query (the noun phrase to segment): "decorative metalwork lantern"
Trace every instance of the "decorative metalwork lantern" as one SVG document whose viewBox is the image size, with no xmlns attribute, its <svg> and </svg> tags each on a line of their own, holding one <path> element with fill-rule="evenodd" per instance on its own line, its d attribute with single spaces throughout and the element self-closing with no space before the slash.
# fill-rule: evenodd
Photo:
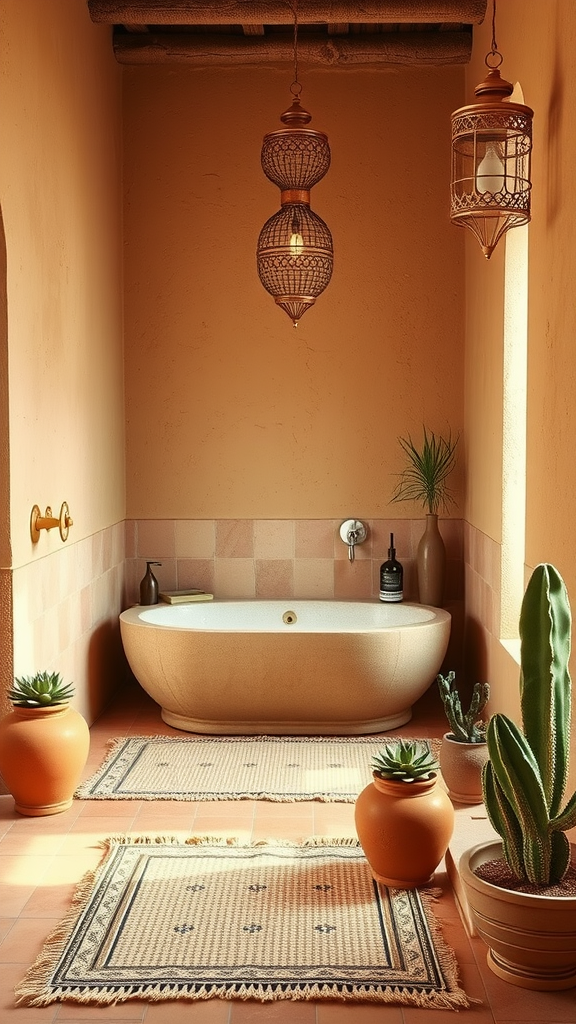
<svg viewBox="0 0 576 1024">
<path fill-rule="evenodd" d="M 513 91 L 513 85 L 500 77 L 499 68 L 503 59 L 497 48 L 495 33 L 496 0 L 493 1 L 492 46 L 484 61 L 489 69 L 486 78 L 474 89 L 479 102 L 456 110 L 452 115 L 451 219 L 454 224 L 470 228 L 478 240 L 485 256 L 489 259 L 500 238 L 509 229 L 529 222 L 531 193 L 530 168 L 532 144 L 532 126 L 533 110 L 526 105 L 507 100 Z"/>
<path fill-rule="evenodd" d="M 312 116 L 300 106 L 299 95 L 295 95 L 292 105 L 279 118 L 286 127 L 265 135 L 261 157 L 262 167 L 267 177 L 281 189 L 281 209 L 265 223 L 260 233 L 257 249 L 257 263 L 260 280 L 279 306 L 287 312 L 296 327 L 303 314 L 324 290 L 330 281 L 333 265 L 333 245 L 330 230 L 321 218 L 310 209 L 310 190 L 326 173 L 330 165 L 330 152 L 327 135 L 307 127 Z"/>
<path fill-rule="evenodd" d="M 298 80 L 298 0 L 294 0 L 292 7 L 294 14 L 294 79 L 290 88 L 293 99 L 291 106 L 279 117 L 284 127 L 268 134 L 264 138 L 261 156 L 262 167 L 266 175 L 281 191 L 281 209 L 265 223 L 260 233 L 257 248 L 257 268 L 263 287 L 274 297 L 276 303 L 287 312 L 296 327 L 301 317 L 328 285 L 333 270 L 333 245 L 330 230 L 321 218 L 310 209 L 310 190 L 328 171 L 331 158 L 327 135 L 308 127 L 312 117 L 300 104 L 301 85 Z"/>
</svg>

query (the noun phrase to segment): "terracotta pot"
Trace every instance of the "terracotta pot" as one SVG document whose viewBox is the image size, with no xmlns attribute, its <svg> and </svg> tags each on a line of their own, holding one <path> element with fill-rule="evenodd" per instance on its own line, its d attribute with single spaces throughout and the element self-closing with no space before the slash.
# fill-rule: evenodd
<svg viewBox="0 0 576 1024">
<path fill-rule="evenodd" d="M 439 758 L 442 775 L 451 799 L 455 802 L 470 805 L 483 803 L 482 776 L 482 769 L 488 758 L 488 748 L 485 742 L 474 743 L 457 741 L 450 732 L 443 735 Z"/>
<path fill-rule="evenodd" d="M 444 591 L 446 556 L 444 542 L 438 527 L 438 515 L 429 513 L 426 517 L 426 529 L 419 542 L 417 550 L 417 569 L 419 596 L 420 603 L 437 607 L 442 605 Z"/>
<path fill-rule="evenodd" d="M 76 710 L 65 704 L 36 708 L 14 707 L 12 712 L 0 721 L 0 771 L 15 801 L 15 809 L 22 814 L 32 816 L 56 814 L 71 806 L 75 790 L 87 759 L 89 748 L 89 730 L 86 722 Z"/>
<path fill-rule="evenodd" d="M 489 947 L 487 957 L 488 967 L 501 979 L 523 988 L 544 991 L 566 989 L 576 986 L 576 896 L 557 897 L 510 891 L 480 879 L 473 871 L 481 864 L 502 857 L 502 843 L 495 842 L 476 846 L 464 853 L 460 859 L 459 869 L 472 919 L 477 930 Z M 576 861 L 576 846 L 572 844 L 572 859 Z"/>
<path fill-rule="evenodd" d="M 452 835 L 454 820 L 454 809 L 444 789 L 440 787 L 436 776 L 429 780 L 410 783 L 385 780 L 374 773 L 372 782 L 358 796 L 355 806 L 355 822 L 359 840 L 374 877 L 378 881 L 393 887 L 412 888 L 428 883 L 445 853 Z"/>
</svg>

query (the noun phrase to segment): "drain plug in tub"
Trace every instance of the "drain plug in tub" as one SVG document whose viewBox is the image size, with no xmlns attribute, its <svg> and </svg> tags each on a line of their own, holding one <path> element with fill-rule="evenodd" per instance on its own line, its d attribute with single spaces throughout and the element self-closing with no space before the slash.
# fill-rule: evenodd
<svg viewBox="0 0 576 1024">
<path fill-rule="evenodd" d="M 285 624 L 292 624 L 297 622 L 297 617 L 295 612 L 290 610 L 283 613 L 282 619 Z"/>
</svg>

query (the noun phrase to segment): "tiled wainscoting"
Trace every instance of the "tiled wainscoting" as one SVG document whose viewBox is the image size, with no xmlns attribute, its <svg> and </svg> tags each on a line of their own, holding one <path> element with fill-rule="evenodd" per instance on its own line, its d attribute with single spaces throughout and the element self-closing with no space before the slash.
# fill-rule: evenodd
<svg viewBox="0 0 576 1024">
<path fill-rule="evenodd" d="M 13 661 L 15 674 L 27 674 L 47 668 L 59 671 L 67 681 L 75 681 L 77 709 L 91 721 L 107 702 L 117 683 L 117 672 L 107 670 L 118 663 L 119 641 L 118 614 L 124 603 L 125 524 L 121 522 L 75 543 L 71 539 L 55 551 L 12 571 L 13 628 Z"/>
<path fill-rule="evenodd" d="M 465 581 L 466 609 L 467 618 L 481 624 L 482 628 L 493 637 L 500 637 L 501 545 L 465 521 L 463 528 L 463 554 Z"/>
<path fill-rule="evenodd" d="M 126 524 L 126 594 L 130 602 L 138 602 L 139 582 L 145 572 L 146 560 L 159 560 L 163 565 L 153 568 L 162 589 L 201 588 L 221 598 L 378 598 L 380 565 L 387 557 L 390 533 L 394 534 L 397 558 L 404 566 L 404 590 L 406 600 L 419 600 L 415 564 L 417 546 L 424 529 L 424 518 L 413 520 L 366 520 L 369 530 L 367 541 L 355 548 L 355 561 L 350 563 L 347 547 L 339 537 L 340 520 L 129 520 Z M 441 519 L 439 525 L 447 550 L 446 603 L 463 599 L 463 520 Z"/>
</svg>

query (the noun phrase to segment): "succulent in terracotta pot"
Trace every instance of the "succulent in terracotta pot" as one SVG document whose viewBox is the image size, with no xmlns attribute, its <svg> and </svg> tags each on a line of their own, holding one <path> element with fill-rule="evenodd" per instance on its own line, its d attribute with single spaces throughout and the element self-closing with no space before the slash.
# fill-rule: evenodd
<svg viewBox="0 0 576 1024">
<path fill-rule="evenodd" d="M 521 658 L 520 693 L 522 728 L 501 712 L 491 716 L 486 733 L 489 758 L 483 773 L 484 800 L 491 824 L 503 842 L 483 844 L 465 852 L 460 859 L 460 871 L 473 921 L 489 947 L 488 964 L 499 977 L 523 987 L 546 990 L 576 986 L 576 847 L 570 844 L 565 832 L 576 825 L 576 792 L 564 803 L 569 768 L 571 683 L 568 667 L 571 642 L 571 612 L 564 581 L 553 565 L 541 564 L 533 571 L 523 599 L 520 617 Z M 571 874 L 572 882 L 563 887 L 560 883 Z"/>
<path fill-rule="evenodd" d="M 373 780 L 358 796 L 355 807 L 355 823 L 360 843 L 375 879 L 384 884 L 404 888 L 412 888 L 430 881 L 447 848 L 453 831 L 454 811 L 446 792 L 437 784 L 438 763 L 428 742 L 400 738 L 388 741 L 372 759 Z"/>
<path fill-rule="evenodd" d="M 475 682 L 468 710 L 464 711 L 461 699 L 455 684 L 455 674 L 452 670 L 447 676 L 437 675 L 437 681 L 444 708 L 451 730 L 444 734 L 439 756 L 442 775 L 452 800 L 458 803 L 469 804 L 477 804 L 483 802 L 482 774 L 488 755 L 486 740 L 486 724 L 481 717 L 490 695 L 490 687 L 488 683 Z"/>
<path fill-rule="evenodd" d="M 440 766 L 427 742 L 411 740 L 401 738 L 396 740 L 386 742 L 382 750 L 372 757 L 372 771 L 381 778 L 396 782 L 411 783 L 417 781 L 424 781 L 434 778 Z"/>
<path fill-rule="evenodd" d="M 74 691 L 73 685 L 64 683 L 58 672 L 37 672 L 33 676 L 16 678 L 8 693 L 13 710 L 0 721 L 0 770 L 5 782 L 15 801 L 15 810 L 22 814 L 32 816 L 48 815 L 62 812 L 71 806 L 75 790 L 86 762 L 89 750 L 89 732 L 87 722 L 69 703 Z"/>
<path fill-rule="evenodd" d="M 44 707 L 67 703 L 74 694 L 74 688 L 72 684 L 65 684 L 59 673 L 43 671 L 28 677 L 15 678 L 14 685 L 8 692 L 8 696 L 13 705 L 21 707 Z"/>
</svg>

